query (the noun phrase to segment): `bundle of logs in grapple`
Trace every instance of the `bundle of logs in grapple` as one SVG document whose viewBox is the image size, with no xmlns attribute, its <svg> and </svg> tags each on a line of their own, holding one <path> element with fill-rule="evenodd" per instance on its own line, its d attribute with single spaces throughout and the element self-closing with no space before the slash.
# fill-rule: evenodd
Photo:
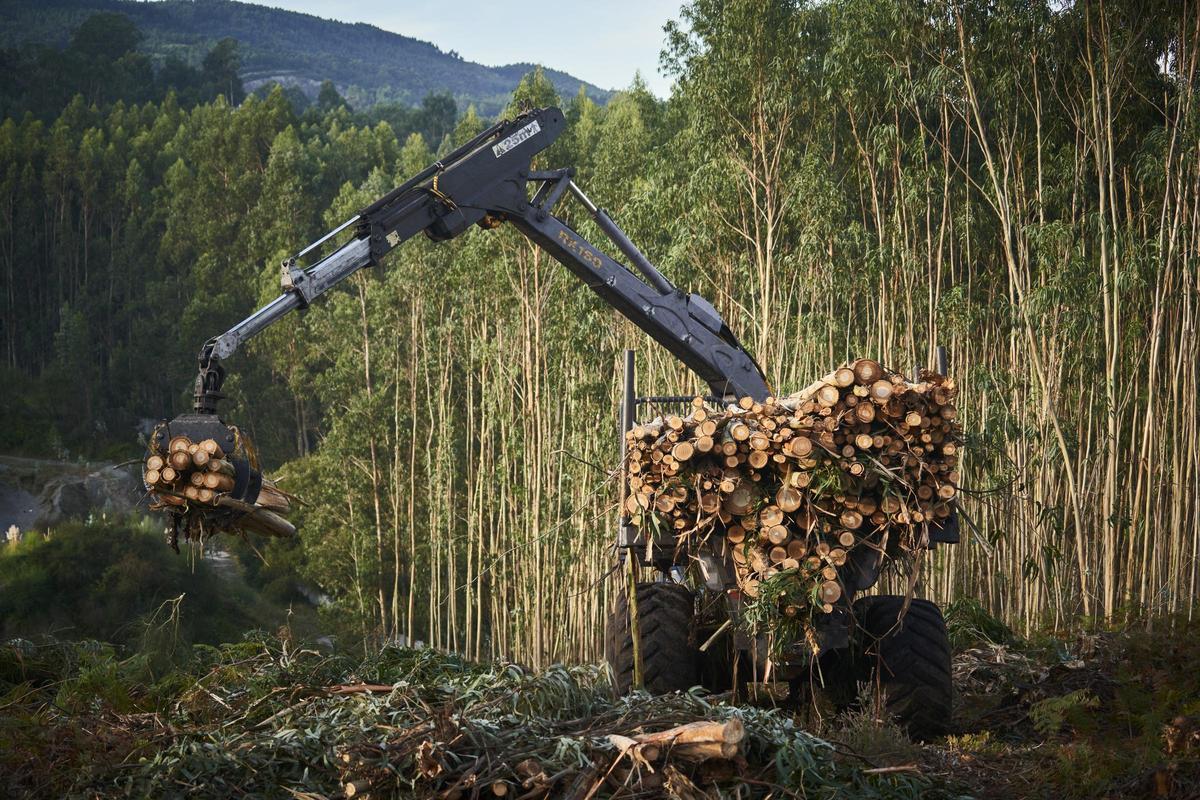
<svg viewBox="0 0 1200 800">
<path fill-rule="evenodd" d="M 165 450 L 151 449 L 145 458 L 143 479 L 152 499 L 152 508 L 167 510 L 175 516 L 170 543 L 175 546 L 178 533 L 183 532 L 190 540 L 234 528 L 275 536 L 292 536 L 296 528 L 284 517 L 291 509 L 290 497 L 264 476 L 254 504 L 232 496 L 237 480 L 237 471 L 233 462 L 213 438 L 194 443 L 187 436 L 175 436 L 168 441 Z"/>
<path fill-rule="evenodd" d="M 668 415 L 634 427 L 628 434 L 626 511 L 641 529 L 660 541 L 669 534 L 677 545 L 707 545 L 728 558 L 744 595 L 758 597 L 760 582 L 777 576 L 790 583 L 788 616 L 808 610 L 829 612 L 843 593 L 838 571 L 856 547 L 874 547 L 894 558 L 917 552 L 928 525 L 938 525 L 950 515 L 959 480 L 957 466 L 962 437 L 956 414 L 954 383 L 933 372 L 922 372 L 915 384 L 865 358 L 836 370 L 795 395 L 758 403 L 749 398 L 716 412 L 696 397 L 687 416 Z"/>
</svg>

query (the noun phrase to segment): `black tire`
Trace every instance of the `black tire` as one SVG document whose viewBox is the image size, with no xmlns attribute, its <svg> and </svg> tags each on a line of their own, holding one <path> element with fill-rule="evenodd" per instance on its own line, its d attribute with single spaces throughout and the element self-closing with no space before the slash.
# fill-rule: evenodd
<svg viewBox="0 0 1200 800">
<path fill-rule="evenodd" d="M 886 695 L 887 710 L 917 739 L 933 738 L 949 732 L 952 713 L 953 682 L 951 672 L 951 649 L 944 619 L 937 605 L 925 600 L 913 599 L 906 613 L 901 617 L 905 597 L 884 595 L 861 598 L 854 603 L 853 611 L 857 628 L 856 647 L 860 679 L 869 681 Z"/>
<path fill-rule="evenodd" d="M 664 583 L 639 583 L 637 587 L 637 603 L 644 688 L 655 695 L 687 690 L 700 683 L 700 655 L 691 635 L 694 617 L 693 594 L 683 585 Z M 628 596 L 623 592 L 617 599 L 616 606 L 609 618 L 606 633 L 606 656 L 612 670 L 618 695 L 628 694 L 633 684 L 633 640 L 629 628 Z"/>
</svg>

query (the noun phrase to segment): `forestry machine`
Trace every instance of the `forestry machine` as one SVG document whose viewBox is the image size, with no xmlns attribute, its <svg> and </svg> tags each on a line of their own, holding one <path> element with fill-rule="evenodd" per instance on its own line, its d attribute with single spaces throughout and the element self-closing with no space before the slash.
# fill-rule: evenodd
<svg viewBox="0 0 1200 800">
<path fill-rule="evenodd" d="M 639 250 L 615 222 L 576 185 L 572 168 L 534 169 L 530 162 L 560 136 L 566 123 L 561 109 L 547 106 L 495 124 L 283 262 L 281 295 L 202 347 L 194 395 L 194 412 L 176 417 L 157 432 L 159 448 L 171 437 L 186 436 L 193 442 L 212 439 L 226 449 L 236 470 L 232 499 L 252 508 L 262 478 L 235 430 L 216 416 L 227 360 L 241 344 L 294 310 L 301 310 L 358 270 L 378 265 L 388 253 L 418 233 L 438 242 L 455 238 L 474 225 L 488 230 L 507 222 L 556 259 L 598 295 L 671 352 L 709 386 L 708 402 L 724 404 L 747 396 L 761 402 L 771 394 L 762 371 L 709 301 L 675 286 Z M 714 690 L 737 689 L 738 683 L 762 678 L 766 644 L 739 632 L 736 624 L 743 602 L 730 565 L 710 552 L 681 552 L 673 542 L 646 541 L 626 517 L 617 532 L 616 550 L 634 578 L 636 602 L 620 597 L 606 631 L 606 649 L 619 691 L 633 688 L 636 658 L 644 688 L 663 693 L 702 684 Z M 792 681 L 792 687 L 822 685 L 831 697 L 852 701 L 857 682 L 873 680 L 887 692 L 892 709 L 917 734 L 937 732 L 950 717 L 949 645 L 941 612 L 931 603 L 891 596 L 855 597 L 877 582 L 883 556 L 877 549 L 857 547 L 838 575 L 845 590 L 833 613 L 819 615 L 817 658 L 810 642 L 796 642 L 791 657 L 772 661 L 773 678 Z M 592 244 L 553 212 L 567 194 L 577 200 L 629 266 Z M 688 402 L 692 396 L 635 396 L 632 351 L 626 351 L 622 433 L 633 426 L 638 405 Z M 957 523 L 952 516 L 947 524 L 930 532 L 929 543 L 957 541 Z M 637 620 L 638 641 L 630 634 L 630 610 Z"/>
</svg>

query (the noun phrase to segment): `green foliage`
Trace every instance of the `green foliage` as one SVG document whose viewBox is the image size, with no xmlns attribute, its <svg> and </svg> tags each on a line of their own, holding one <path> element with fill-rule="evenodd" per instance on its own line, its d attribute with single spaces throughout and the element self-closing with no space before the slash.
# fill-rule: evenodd
<svg viewBox="0 0 1200 800">
<path fill-rule="evenodd" d="M 156 69 L 152 59 L 139 49 L 146 37 L 134 22 L 123 13 L 100 12 L 82 19 L 63 50 L 22 41 L 22 46 L 0 51 L 0 115 L 18 119 L 26 112 L 51 120 L 73 96 L 80 95 L 89 105 L 106 106 L 117 102 L 136 103 L 162 100 L 170 92 L 189 105 L 223 95 L 234 104 L 245 96 L 239 75 L 240 61 L 237 42 L 229 37 L 215 42 L 196 68 L 171 55 Z"/>
<path fill-rule="evenodd" d="M 329 112 L 337 109 L 348 108 L 348 105 L 338 92 L 332 81 L 327 80 L 322 82 L 316 101 L 316 109 L 320 112 Z"/>
<path fill-rule="evenodd" d="M 821 602 L 817 596 L 821 582 L 804 582 L 796 580 L 797 569 L 779 571 L 759 584 L 757 596 L 747 603 L 742 611 L 741 624 L 753 635 L 767 635 L 772 657 L 778 657 L 794 643 L 803 640 L 810 630 L 813 605 L 819 606 Z M 790 616 L 784 610 L 788 608 L 800 609 L 801 613 Z"/>
<path fill-rule="evenodd" d="M 469 93 L 444 84 L 404 98 L 368 90 L 328 68 L 324 103 L 302 108 L 278 87 L 240 99 L 224 85 L 237 70 L 276 75 L 287 58 L 324 58 L 329 47 L 397 82 L 395 63 L 437 74 L 447 54 L 406 41 L 420 58 L 390 60 L 381 33 L 230 2 L 183 3 L 121 4 L 146 37 L 140 43 L 120 19 L 109 51 L 84 27 L 78 57 L 109 59 L 173 51 L 154 66 L 154 93 L 48 95 L 46 113 L 0 122 L 0 355 L 14 391 L 0 399 L 0 442 L 32 453 L 137 455 L 134 427 L 187 408 L 197 345 L 278 294 L 279 262 L 486 125 L 491 113 L 566 100 L 567 130 L 535 167 L 575 167 L 577 180 L 678 285 L 710 298 L 782 392 L 802 386 L 840 360 L 868 354 L 906 371 L 948 342 L 967 431 L 960 496 L 983 546 L 935 552 L 936 592 L 987 596 L 985 607 L 958 603 L 950 611 L 957 642 L 1010 642 L 1010 633 L 983 612 L 1012 607 L 1011 627 L 1071 618 L 1100 591 L 1113 604 L 1173 608 L 1188 604 L 1187 530 L 1171 521 L 1195 518 L 1193 444 L 1187 320 L 1196 316 L 1190 220 L 1194 178 L 1196 118 L 1174 61 L 1180 21 L 1162 4 L 1140 17 L 1133 4 L 931 4 L 899 0 L 689 2 L 668 31 L 663 63 L 678 83 L 669 101 L 657 101 L 637 79 L 605 106 L 544 68 L 504 67 L 504 91 L 457 115 Z M 537 663 L 595 655 L 607 598 L 600 586 L 612 519 L 604 473 L 618 452 L 609 431 L 621 350 L 638 347 L 640 383 L 672 392 L 704 389 L 666 349 L 655 347 L 508 225 L 436 246 L 421 239 L 246 345 L 232 364 L 224 413 L 253 436 L 269 470 L 282 469 L 305 533 L 299 543 L 265 545 L 266 565 L 238 544 L 250 579 L 278 599 L 298 597 L 304 584 L 331 599 L 323 619 L 366 640 L 405 636 L 480 655 L 501 653 Z M 80 0 L 28 25 L 29 35 L 65 47 L 92 7 Z M 1114 116 L 1102 132 L 1085 107 L 1099 79 L 1087 71 L 1100 51 L 1124 54 L 1102 78 Z M 594 224 L 567 197 L 558 209 L 581 235 L 602 243 Z M 167 92 L 185 59 L 207 95 Z M 30 21 L 25 2 L 3 6 L 4 19 Z M 836 493 L 840 487 L 818 469 L 813 485 Z M 166 34 L 181 27 L 195 36 L 184 48 Z M 318 49 L 277 46 L 300 33 Z"/>
<path fill-rule="evenodd" d="M 133 647 L 159 642 L 153 649 L 163 650 L 167 641 L 216 643 L 238 638 L 242 631 L 270 622 L 274 613 L 234 578 L 218 576 L 207 561 L 178 557 L 164 546 L 161 536 L 136 523 L 103 522 L 67 525 L 54 530 L 47 538 L 32 534 L 17 546 L 0 547 L 0 638 L 33 637 L 49 632 L 65 637 L 102 640 Z M 164 620 L 170 623 L 165 630 L 162 604 L 181 596 L 185 597 Z"/>
<path fill-rule="evenodd" d="M 1048 698 L 1033 705 L 1029 712 L 1030 719 L 1035 729 L 1045 737 L 1057 733 L 1066 725 L 1078 726 L 1085 717 L 1083 711 L 1099 708 L 1099 701 L 1088 689 L 1080 689 L 1061 696 Z"/>
<path fill-rule="evenodd" d="M 71 48 L 80 55 L 86 58 L 98 60 L 115 60 L 136 49 L 144 37 L 135 24 L 127 17 L 121 14 L 108 12 L 100 12 L 86 19 L 73 33 L 71 39 Z"/>
<path fill-rule="evenodd" d="M 943 607 L 943 613 L 952 646 L 957 650 L 982 644 L 1011 645 L 1019 640 L 1015 633 L 997 617 L 987 611 L 979 600 L 975 598 L 961 597 Z"/>
<path fill-rule="evenodd" d="M 920 749 L 909 737 L 906 731 L 887 715 L 881 698 L 871 684 L 862 684 L 859 688 L 858 697 L 855 706 L 839 714 L 828 723 L 827 737 L 842 744 L 851 752 L 873 764 L 890 766 L 914 763 L 920 758 Z"/>
<path fill-rule="evenodd" d="M 444 51 L 432 44 L 361 23 L 351 24 L 268 6 L 223 0 L 168 0 L 151 5 L 105 0 L 57 0 L 49 5 L 31 0 L 10 0 L 0 5 L 0 48 L 47 49 L 61 47 L 69 33 L 95 16 L 127 18 L 145 33 L 138 51 L 145 63 L 163 64 L 163 72 L 175 80 L 204 61 L 205 85 L 219 93 L 230 94 L 219 69 L 210 70 L 209 57 L 221 49 L 223 40 L 237 40 L 242 73 L 257 79 L 290 76 L 331 81 L 355 108 L 364 109 L 381 102 L 407 108 L 418 106 L 424 96 L 447 92 L 460 107 L 473 102 L 487 117 L 499 113 L 516 83 L 535 66 L 529 63 L 491 67 L 465 61 L 457 53 Z M 570 95 L 583 86 L 596 101 L 604 102 L 611 93 L 555 69 L 546 72 L 561 94 Z"/>
</svg>

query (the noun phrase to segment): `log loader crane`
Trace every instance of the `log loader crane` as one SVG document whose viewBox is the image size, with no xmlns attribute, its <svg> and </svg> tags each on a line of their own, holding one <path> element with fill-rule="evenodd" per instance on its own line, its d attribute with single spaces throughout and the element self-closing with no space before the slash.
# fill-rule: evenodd
<svg viewBox="0 0 1200 800">
<path fill-rule="evenodd" d="M 234 446 L 238 433 L 216 415 L 228 360 L 241 344 L 295 310 L 302 310 L 358 270 L 379 265 L 388 253 L 419 233 L 435 241 L 449 240 L 476 226 L 489 230 L 507 222 L 556 259 L 600 297 L 672 353 L 708 385 L 710 402 L 727 403 L 747 396 L 759 402 L 771 395 L 764 374 L 710 302 L 675 286 L 643 254 L 610 217 L 576 185 L 572 168 L 534 169 L 531 161 L 561 135 L 566 121 L 560 108 L 533 109 L 495 124 L 283 262 L 281 295 L 201 347 L 193 410 L 160 427 L 158 446 L 179 435 L 196 442 L 212 439 L 226 449 L 236 472 L 228 504 L 214 512 L 233 517 L 252 507 L 263 483 L 254 462 Z M 736 682 L 734 663 L 762 663 L 755 654 L 764 644 L 743 634 L 717 635 L 736 619 L 742 602 L 731 569 L 711 552 L 683 553 L 672 543 L 649 541 L 624 517 L 617 533 L 616 552 L 634 574 L 656 578 L 634 581 L 637 590 L 619 600 L 606 631 L 606 650 L 620 692 L 633 688 L 635 651 L 645 688 L 657 693 L 686 689 L 701 683 L 718 690 Z M 934 604 L 915 599 L 903 614 L 904 598 L 881 596 L 852 599 L 877 582 L 883 556 L 876 550 L 862 549 L 839 571 L 845 592 L 834 613 L 824 615 L 817 634 L 821 641 L 820 680 L 854 690 L 854 680 L 875 679 L 891 696 L 893 710 L 918 733 L 936 732 L 950 716 L 949 649 L 942 615 Z M 587 240 L 553 212 L 568 194 L 577 201 L 631 267 L 621 263 Z M 634 392 L 632 351 L 626 353 L 623 430 L 633 426 L 638 404 L 690 401 L 692 396 L 640 398 Z M 791 663 L 775 663 L 776 675 L 811 682 L 816 661 L 806 643 L 797 643 Z M 869 638 L 877 656 L 869 665 L 846 655 L 864 649 Z M 930 542 L 958 540 L 954 525 L 934 530 Z M 630 630 L 630 604 L 640 622 L 636 646 Z M 720 640 L 701 654 L 700 644 Z M 704 561 L 703 577 L 691 566 Z"/>
</svg>

